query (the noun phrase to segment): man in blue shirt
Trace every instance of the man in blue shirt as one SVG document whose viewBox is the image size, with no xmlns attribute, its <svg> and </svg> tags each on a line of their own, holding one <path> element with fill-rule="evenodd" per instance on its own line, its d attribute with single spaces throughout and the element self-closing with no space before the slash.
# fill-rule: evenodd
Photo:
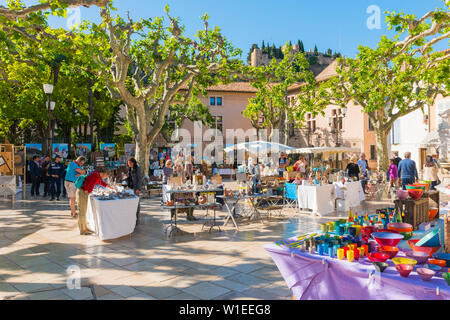
<svg viewBox="0 0 450 320">
<path fill-rule="evenodd" d="M 64 173 L 64 166 L 61 162 L 60 164 L 61 158 L 61 157 L 57 155 L 55 159 L 55 162 L 52 162 L 49 167 L 48 172 L 50 179 L 50 193 L 51 197 L 50 201 L 54 201 L 55 200 L 55 196 L 56 194 L 56 199 L 57 201 L 61 200 L 59 199 L 61 192 L 61 179 Z M 56 192 L 55 189 L 55 185 L 56 187 Z"/>
<path fill-rule="evenodd" d="M 76 207 L 76 198 L 77 188 L 75 187 L 75 183 L 80 175 L 86 175 L 86 171 L 82 168 L 86 161 L 86 157 L 80 156 L 74 161 L 73 161 L 68 165 L 65 178 L 65 187 L 67 191 L 67 194 L 70 200 L 71 215 L 73 218 L 77 218 Z"/>
<path fill-rule="evenodd" d="M 406 190 L 406 185 L 412 184 L 418 180 L 418 173 L 416 165 L 414 161 L 410 159 L 411 157 L 411 153 L 406 151 L 405 155 L 405 159 L 404 159 L 399 163 L 398 172 L 398 176 L 401 177 L 402 184 L 403 188 L 403 190 Z"/>
</svg>

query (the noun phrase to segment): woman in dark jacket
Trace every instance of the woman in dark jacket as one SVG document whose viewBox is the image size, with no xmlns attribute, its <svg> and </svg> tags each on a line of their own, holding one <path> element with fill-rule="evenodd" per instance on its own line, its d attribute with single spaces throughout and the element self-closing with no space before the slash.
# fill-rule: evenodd
<svg viewBox="0 0 450 320">
<path fill-rule="evenodd" d="M 351 161 L 348 165 L 346 169 L 347 174 L 350 178 L 354 180 L 354 179 L 359 180 L 360 172 L 359 166 L 357 163 L 357 159 L 356 157 L 352 157 Z"/>
<path fill-rule="evenodd" d="M 136 195 L 138 196 L 142 193 L 141 192 L 143 185 L 143 177 L 141 168 L 138 165 L 136 159 L 132 158 L 129 158 L 127 162 L 129 167 L 127 177 L 128 187 L 133 190 Z M 137 221 L 139 224 L 140 206 L 140 201 L 138 206 L 137 213 Z"/>
</svg>

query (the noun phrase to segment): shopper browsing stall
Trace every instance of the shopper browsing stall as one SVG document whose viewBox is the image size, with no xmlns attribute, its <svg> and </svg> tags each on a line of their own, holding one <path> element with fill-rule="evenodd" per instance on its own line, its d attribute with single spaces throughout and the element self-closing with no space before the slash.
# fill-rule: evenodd
<svg viewBox="0 0 450 320">
<path fill-rule="evenodd" d="M 173 163 L 170 159 L 166 161 L 165 166 L 163 169 L 163 177 L 162 181 L 163 185 L 166 184 L 168 184 L 169 179 L 173 176 L 174 172 L 173 167 Z"/>
<path fill-rule="evenodd" d="M 33 156 L 33 158 L 29 165 L 30 169 L 30 173 L 32 182 L 31 193 L 31 197 L 36 199 L 39 195 L 40 179 L 42 172 L 40 171 L 42 171 L 39 165 L 39 157 L 37 156 Z"/>
<path fill-rule="evenodd" d="M 76 160 L 71 162 L 68 166 L 64 184 L 67 192 L 67 194 L 70 200 L 71 216 L 75 219 L 77 215 L 75 205 L 76 207 L 76 198 L 77 190 L 75 186 L 75 183 L 79 176 L 86 174 L 86 171 L 82 169 L 86 161 L 86 157 L 80 156 Z"/>
<path fill-rule="evenodd" d="M 432 156 L 427 156 L 426 158 L 426 162 L 423 169 L 423 179 L 427 181 L 431 181 L 431 189 L 435 191 L 435 188 L 438 184 L 438 171 L 439 169 Z"/>
<path fill-rule="evenodd" d="M 78 223 L 80 232 L 80 235 L 89 235 L 93 233 L 93 231 L 88 229 L 86 219 L 86 215 L 89 196 L 93 191 L 96 186 L 99 185 L 105 187 L 109 187 L 104 181 L 108 176 L 105 168 L 101 168 L 97 170 L 90 173 L 84 180 L 83 184 L 80 189 L 77 189 L 77 199 L 79 211 Z"/>
<path fill-rule="evenodd" d="M 128 187 L 134 191 L 135 195 L 139 196 L 141 193 L 143 185 L 143 177 L 141 168 L 139 167 L 135 158 L 129 158 L 127 162 L 128 166 L 128 173 L 127 177 Z M 139 221 L 140 207 L 140 203 L 139 203 L 136 215 L 137 221 L 138 223 Z"/>
<path fill-rule="evenodd" d="M 286 169 L 289 165 L 289 160 L 284 152 L 282 152 L 279 161 L 279 175 L 282 176 L 284 175 L 284 172 L 288 169 Z"/>
</svg>

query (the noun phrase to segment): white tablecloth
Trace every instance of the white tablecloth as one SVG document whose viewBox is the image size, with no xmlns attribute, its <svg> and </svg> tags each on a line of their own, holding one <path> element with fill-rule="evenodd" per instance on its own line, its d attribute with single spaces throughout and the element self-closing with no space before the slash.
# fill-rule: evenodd
<svg viewBox="0 0 450 320">
<path fill-rule="evenodd" d="M 98 237 L 102 240 L 116 239 L 133 233 L 136 226 L 136 214 L 139 202 L 139 198 L 100 201 L 90 196 L 88 201 L 87 218 L 88 227 L 95 232 Z"/>
<path fill-rule="evenodd" d="M 338 182 L 334 183 L 335 188 L 335 192 L 336 198 L 344 199 L 349 202 L 350 207 L 356 207 L 360 206 L 361 202 L 365 200 L 365 197 L 361 182 L 359 181 L 352 182 L 345 182 L 345 189 L 342 182 Z"/>
<path fill-rule="evenodd" d="M 236 172 L 232 169 L 228 168 L 224 168 L 222 169 L 218 169 L 219 175 L 234 175 L 235 173 Z"/>
<path fill-rule="evenodd" d="M 300 209 L 311 209 L 314 213 L 318 213 L 322 215 L 332 213 L 335 209 L 335 189 L 334 185 L 330 184 L 331 185 L 315 186 L 309 186 L 299 185 L 297 191 L 298 200 L 298 204 Z"/>
</svg>

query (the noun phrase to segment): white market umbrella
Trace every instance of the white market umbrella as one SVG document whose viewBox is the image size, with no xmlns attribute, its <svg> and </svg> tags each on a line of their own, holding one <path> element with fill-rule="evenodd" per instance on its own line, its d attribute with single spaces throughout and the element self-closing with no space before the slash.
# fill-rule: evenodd
<svg viewBox="0 0 450 320">
<path fill-rule="evenodd" d="M 342 147 L 313 147 L 311 148 L 300 148 L 288 151 L 286 152 L 289 154 L 314 154 L 327 153 L 331 154 L 338 153 L 359 153 L 362 151 L 358 148 Z"/>
<path fill-rule="evenodd" d="M 234 145 L 228 147 L 223 150 L 226 152 L 231 152 L 235 150 L 243 150 L 252 153 L 256 154 L 261 153 L 269 153 L 267 152 L 275 153 L 286 152 L 295 150 L 295 148 L 280 144 L 281 143 L 262 141 L 254 141 L 252 142 L 247 142 Z"/>
</svg>

